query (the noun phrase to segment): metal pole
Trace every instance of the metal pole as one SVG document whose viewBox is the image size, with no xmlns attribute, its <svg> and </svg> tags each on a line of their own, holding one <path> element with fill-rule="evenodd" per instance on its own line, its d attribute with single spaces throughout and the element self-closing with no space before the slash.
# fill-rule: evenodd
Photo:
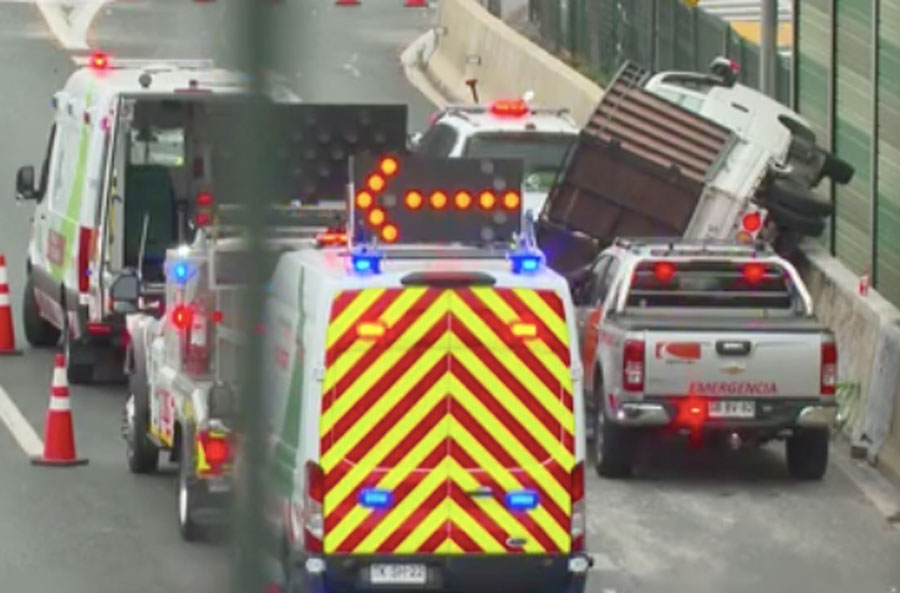
<svg viewBox="0 0 900 593">
<path fill-rule="evenodd" d="M 879 168 L 878 163 L 879 149 L 879 87 L 878 83 L 880 72 L 879 56 L 880 48 L 879 26 L 880 22 L 881 0 L 873 0 L 872 22 L 871 20 L 872 34 L 870 84 L 872 85 L 871 100 L 871 110 L 872 120 L 870 136 L 870 197 L 871 201 L 870 220 L 870 254 L 869 275 L 872 287 L 877 289 L 879 277 L 878 271 L 879 199 Z"/>
<path fill-rule="evenodd" d="M 777 56 L 778 10 L 778 0 L 762 0 L 761 25 L 760 70 L 760 90 L 771 97 L 776 97 L 776 88 L 777 76 L 776 72 Z"/>
</svg>

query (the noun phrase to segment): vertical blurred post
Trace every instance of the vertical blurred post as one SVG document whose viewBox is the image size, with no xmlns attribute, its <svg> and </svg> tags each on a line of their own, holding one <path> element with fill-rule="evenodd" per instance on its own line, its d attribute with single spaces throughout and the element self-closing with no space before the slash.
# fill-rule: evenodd
<svg viewBox="0 0 900 593">
<path fill-rule="evenodd" d="M 778 0 L 762 0 L 761 21 L 760 70 L 760 91 L 774 98 L 776 97 L 777 61 L 778 11 Z"/>
<path fill-rule="evenodd" d="M 249 288 L 244 294 L 241 315 L 248 340 L 239 377 L 239 402 L 237 428 L 241 445 L 239 455 L 235 514 L 232 526 L 234 553 L 232 588 L 233 593 L 262 593 L 266 587 L 265 569 L 267 538 L 264 505 L 267 499 L 266 463 L 265 458 L 261 369 L 263 289 L 267 280 L 264 276 L 266 265 L 253 265 L 242 271 L 243 280 Z M 272 110 L 266 94 L 267 73 L 271 68 L 272 49 L 267 32 L 269 4 L 263 0 L 234 0 L 231 25 L 238 69 L 248 75 L 251 92 L 241 106 L 236 122 L 238 183 L 249 239 L 249 261 L 261 262 L 264 258 L 262 239 L 265 235 L 266 213 L 273 197 L 269 184 L 264 142 L 274 130 L 270 122 Z"/>
</svg>

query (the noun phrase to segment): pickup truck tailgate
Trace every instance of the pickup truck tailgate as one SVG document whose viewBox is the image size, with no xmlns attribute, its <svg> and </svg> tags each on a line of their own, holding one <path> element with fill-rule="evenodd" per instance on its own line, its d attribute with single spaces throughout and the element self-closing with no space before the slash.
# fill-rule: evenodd
<svg viewBox="0 0 900 593">
<path fill-rule="evenodd" d="M 677 396 L 690 395 L 709 397 L 809 397 L 819 395 L 821 376 L 821 337 L 819 333 L 794 332 L 784 333 L 709 331 L 647 331 L 645 338 L 645 392 L 649 395 Z"/>
</svg>

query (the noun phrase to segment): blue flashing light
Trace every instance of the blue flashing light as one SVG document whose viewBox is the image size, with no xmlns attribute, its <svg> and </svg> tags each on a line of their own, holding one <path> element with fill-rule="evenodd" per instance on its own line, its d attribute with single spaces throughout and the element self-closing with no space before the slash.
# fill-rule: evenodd
<svg viewBox="0 0 900 593">
<path fill-rule="evenodd" d="M 190 275 L 190 268 L 187 262 L 177 262 L 173 267 L 173 274 L 176 280 L 180 283 L 185 283 Z"/>
<path fill-rule="evenodd" d="M 381 270 L 381 261 L 383 257 L 381 253 L 370 251 L 364 249 L 359 251 L 354 252 L 351 256 L 353 268 L 356 273 L 362 275 L 379 274 Z"/>
<path fill-rule="evenodd" d="M 533 274 L 540 270 L 544 260 L 543 254 L 535 250 L 513 252 L 508 256 L 512 264 L 512 273 L 519 275 L 526 275 Z"/>
<path fill-rule="evenodd" d="M 359 504 L 367 508 L 378 509 L 385 509 L 390 508 L 393 504 L 393 498 L 392 494 L 389 490 L 366 488 L 360 491 L 359 500 Z"/>
<path fill-rule="evenodd" d="M 530 490 L 522 490 L 507 493 L 505 499 L 506 506 L 511 510 L 516 511 L 524 511 L 531 510 L 537 507 L 539 503 L 539 497 L 537 492 Z"/>
</svg>

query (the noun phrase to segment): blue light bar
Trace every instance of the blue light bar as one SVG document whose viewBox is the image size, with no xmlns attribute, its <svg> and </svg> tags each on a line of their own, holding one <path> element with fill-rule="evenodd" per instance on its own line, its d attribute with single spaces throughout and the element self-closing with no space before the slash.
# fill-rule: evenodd
<svg viewBox="0 0 900 593">
<path fill-rule="evenodd" d="M 392 494 L 389 490 L 366 488 L 360 491 L 359 500 L 360 505 L 368 508 L 377 509 L 383 509 L 390 508 L 393 504 L 393 499 Z"/>
<path fill-rule="evenodd" d="M 172 267 L 172 273 L 176 281 L 183 284 L 187 281 L 191 274 L 191 268 L 189 263 L 182 261 L 175 263 Z"/>
<path fill-rule="evenodd" d="M 384 256 L 380 253 L 363 249 L 355 252 L 351 254 L 353 269 L 356 273 L 362 275 L 379 274 L 381 271 L 381 261 Z"/>
<path fill-rule="evenodd" d="M 507 493 L 505 499 L 506 505 L 510 510 L 517 511 L 524 511 L 531 510 L 537 507 L 539 503 L 539 497 L 537 492 L 530 490 L 522 490 Z"/>
<path fill-rule="evenodd" d="M 540 251 L 534 250 L 521 250 L 519 251 L 510 253 L 508 257 L 510 259 L 513 273 L 519 275 L 526 275 L 533 274 L 540 270 L 544 262 L 544 256 Z"/>
</svg>

